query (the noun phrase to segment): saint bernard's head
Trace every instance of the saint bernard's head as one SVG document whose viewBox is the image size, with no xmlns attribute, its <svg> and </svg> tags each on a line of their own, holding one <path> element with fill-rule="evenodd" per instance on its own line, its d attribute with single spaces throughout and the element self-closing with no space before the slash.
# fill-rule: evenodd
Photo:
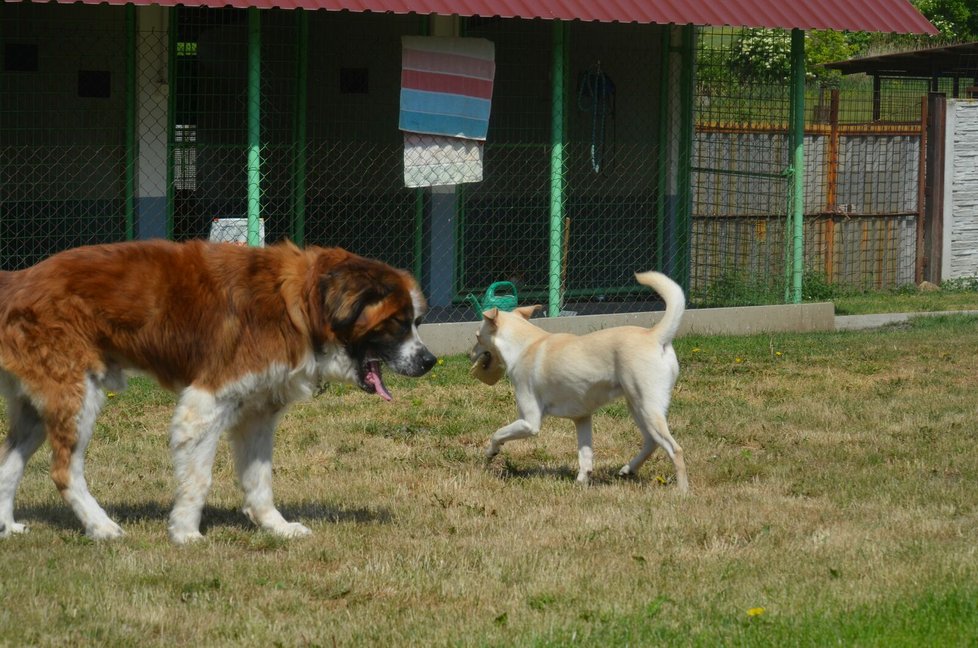
<svg viewBox="0 0 978 648">
<path fill-rule="evenodd" d="M 319 328 L 323 341 L 338 344 L 352 365 L 352 381 L 367 393 L 375 393 L 386 400 L 393 398 L 382 380 L 382 364 L 399 374 L 415 377 L 425 374 L 434 366 L 437 360 L 420 339 L 418 327 L 427 307 L 425 299 L 415 280 L 409 273 L 394 268 L 382 262 L 347 253 L 345 257 L 338 259 L 329 254 L 330 262 L 317 264 L 319 302 L 322 306 Z"/>
</svg>

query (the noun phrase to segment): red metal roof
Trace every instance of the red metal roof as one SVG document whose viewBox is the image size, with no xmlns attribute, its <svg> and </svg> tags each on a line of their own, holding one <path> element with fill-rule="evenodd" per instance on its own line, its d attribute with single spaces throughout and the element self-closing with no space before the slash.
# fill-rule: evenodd
<svg viewBox="0 0 978 648">
<path fill-rule="evenodd" d="M 556 19 L 609 22 L 668 23 L 723 26 L 768 27 L 932 34 L 938 31 L 906 0 L 131 0 L 138 5 L 232 6 L 267 8 L 345 10 L 356 12 L 404 13 Z M 126 0 L 111 0 L 109 4 L 123 4 Z M 98 3 L 102 0 L 81 0 L 87 3 Z"/>
</svg>

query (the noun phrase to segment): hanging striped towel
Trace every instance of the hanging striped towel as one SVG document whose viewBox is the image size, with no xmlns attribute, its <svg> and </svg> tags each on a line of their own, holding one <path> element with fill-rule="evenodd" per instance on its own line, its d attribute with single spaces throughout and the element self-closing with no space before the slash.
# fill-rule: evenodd
<svg viewBox="0 0 978 648">
<path fill-rule="evenodd" d="M 495 67 L 493 42 L 479 38 L 460 38 L 404 36 L 402 40 L 402 68 L 399 127 L 402 131 L 486 141 Z"/>
</svg>

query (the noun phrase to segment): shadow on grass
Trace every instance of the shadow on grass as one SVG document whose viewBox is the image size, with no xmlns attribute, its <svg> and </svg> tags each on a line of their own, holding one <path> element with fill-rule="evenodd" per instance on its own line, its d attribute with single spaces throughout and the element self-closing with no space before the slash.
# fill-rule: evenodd
<svg viewBox="0 0 978 648">
<path fill-rule="evenodd" d="M 317 503 L 281 504 L 280 511 L 287 520 L 300 522 L 319 521 L 324 523 L 387 524 L 392 520 L 391 511 L 384 509 L 346 508 Z M 15 512 L 15 519 L 22 522 L 44 524 L 57 529 L 82 531 L 82 526 L 67 505 L 52 504 L 18 507 Z M 144 521 L 159 521 L 167 523 L 171 505 L 158 502 L 146 502 L 138 504 L 105 505 L 105 509 L 110 518 L 124 526 Z M 257 528 L 239 508 L 204 505 L 201 521 L 201 533 L 214 528 L 231 528 L 256 530 Z"/>
<path fill-rule="evenodd" d="M 562 466 L 544 465 L 532 465 L 528 466 L 516 465 L 507 459 L 501 466 L 489 466 L 490 471 L 498 478 L 503 480 L 520 479 L 547 478 L 562 481 L 576 481 L 578 470 L 576 466 L 566 465 Z M 649 477 L 640 475 L 621 476 L 617 473 L 621 466 L 608 465 L 598 467 L 593 471 L 590 486 L 605 486 L 625 481 L 634 482 L 647 482 Z"/>
</svg>

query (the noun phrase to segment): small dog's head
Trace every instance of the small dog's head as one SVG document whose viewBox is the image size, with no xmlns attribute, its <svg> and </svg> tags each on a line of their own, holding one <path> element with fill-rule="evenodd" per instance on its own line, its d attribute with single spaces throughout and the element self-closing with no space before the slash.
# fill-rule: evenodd
<svg viewBox="0 0 978 648">
<path fill-rule="evenodd" d="M 498 345 L 502 331 L 508 318 L 517 317 L 523 319 L 528 319 L 542 307 L 538 305 L 518 307 L 511 313 L 492 308 L 484 312 L 481 326 L 476 335 L 476 342 L 469 354 L 472 365 L 470 371 L 471 375 L 486 384 L 492 385 L 499 381 L 506 372 L 506 363 Z"/>
</svg>

